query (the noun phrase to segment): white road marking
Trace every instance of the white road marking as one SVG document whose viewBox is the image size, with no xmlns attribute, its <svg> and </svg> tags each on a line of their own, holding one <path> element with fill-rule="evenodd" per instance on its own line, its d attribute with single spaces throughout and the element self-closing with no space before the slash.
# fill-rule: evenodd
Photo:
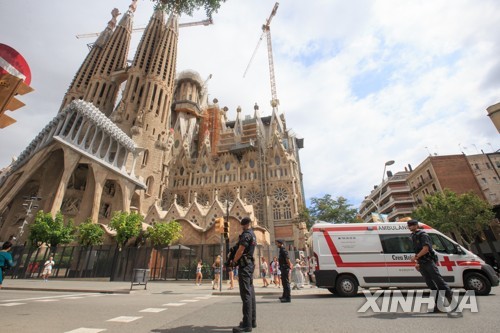
<svg viewBox="0 0 500 333">
<path fill-rule="evenodd" d="M 77 296 L 73 296 L 75 297 L 67 297 L 63 299 L 67 299 L 74 300 L 77 299 L 81 299 L 85 297 Z"/>
<path fill-rule="evenodd" d="M 43 299 L 62 298 L 74 296 L 82 296 L 97 295 L 95 294 L 90 294 L 86 293 L 84 294 L 73 294 L 57 296 L 36 297 L 32 298 L 17 299 L 7 300 L 3 300 L 0 302 L 12 302 L 23 301 L 36 300 Z"/>
<path fill-rule="evenodd" d="M 211 298 L 211 296 L 204 296 L 202 297 L 194 297 L 197 299 L 201 299 L 205 300 Z"/>
<path fill-rule="evenodd" d="M 163 306 L 181 306 L 187 304 L 185 303 L 168 303 L 166 304 L 161 305 Z"/>
<path fill-rule="evenodd" d="M 105 329 L 87 328 L 82 327 L 74 330 L 65 332 L 66 333 L 97 333 L 102 332 L 107 330 Z"/>
<path fill-rule="evenodd" d="M 126 323 L 134 321 L 143 317 L 122 316 L 120 316 L 115 318 L 107 320 L 107 321 L 112 322 L 126 322 Z"/>
<path fill-rule="evenodd" d="M 165 308 L 147 308 L 139 311 L 140 312 L 145 312 L 154 313 L 158 313 L 163 311 L 167 309 Z"/>
<path fill-rule="evenodd" d="M 34 300 L 37 302 L 55 302 L 60 300 L 58 299 L 44 299 L 40 300 Z"/>
<path fill-rule="evenodd" d="M 188 303 L 197 302 L 200 300 L 198 299 L 194 299 L 196 300 L 190 299 L 192 300 L 182 300 L 179 302 L 187 302 Z"/>
<path fill-rule="evenodd" d="M 25 303 L 3 303 L 5 304 L 0 304 L 0 306 L 13 306 L 27 304 Z"/>
</svg>

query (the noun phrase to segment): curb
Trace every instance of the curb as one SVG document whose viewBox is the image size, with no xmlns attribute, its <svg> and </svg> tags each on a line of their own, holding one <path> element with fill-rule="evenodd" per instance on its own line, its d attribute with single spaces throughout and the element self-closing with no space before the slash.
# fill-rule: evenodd
<svg viewBox="0 0 500 333">
<path fill-rule="evenodd" d="M 62 292 L 71 292 L 92 293 L 115 294 L 130 294 L 130 290 L 120 289 L 122 290 L 95 290 L 89 289 L 81 290 L 83 289 L 63 288 L 46 288 L 26 287 L 3 287 L 2 290 L 12 290 L 39 291 Z"/>
</svg>

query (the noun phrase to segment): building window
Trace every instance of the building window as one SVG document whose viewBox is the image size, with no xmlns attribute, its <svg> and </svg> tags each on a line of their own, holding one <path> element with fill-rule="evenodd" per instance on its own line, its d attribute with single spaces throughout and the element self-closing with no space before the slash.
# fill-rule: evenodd
<svg viewBox="0 0 500 333">
<path fill-rule="evenodd" d="M 154 183 L 154 178 L 151 176 L 147 178 L 146 183 L 146 188 L 147 186 L 146 192 L 148 195 L 152 195 L 152 190 Z"/>
<path fill-rule="evenodd" d="M 485 179 L 487 178 L 481 178 L 481 179 L 483 183 L 484 184 L 488 184 L 487 180 Z"/>
<path fill-rule="evenodd" d="M 476 169 L 476 170 L 480 170 L 479 166 L 476 162 L 474 165 Z"/>
<path fill-rule="evenodd" d="M 277 187 L 273 192 L 274 199 L 278 201 L 283 201 L 287 199 L 288 198 L 288 194 L 286 189 L 282 187 Z"/>
<path fill-rule="evenodd" d="M 273 216 L 274 220 L 281 220 L 281 215 L 280 204 L 275 202 L 273 204 Z"/>
<path fill-rule="evenodd" d="M 436 185 L 434 184 L 432 184 L 432 187 L 435 192 L 437 192 L 438 191 Z"/>
<path fill-rule="evenodd" d="M 143 155 L 142 166 L 146 166 L 148 164 L 149 152 L 148 150 L 145 150 Z"/>
</svg>

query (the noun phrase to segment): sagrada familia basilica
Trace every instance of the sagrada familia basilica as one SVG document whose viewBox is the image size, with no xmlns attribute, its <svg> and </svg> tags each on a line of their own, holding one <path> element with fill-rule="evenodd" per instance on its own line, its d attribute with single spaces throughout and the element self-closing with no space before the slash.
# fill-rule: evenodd
<svg viewBox="0 0 500 333">
<path fill-rule="evenodd" d="M 297 249 L 304 248 L 305 225 L 298 216 L 305 206 L 299 151 L 304 142 L 287 129 L 285 117 L 274 107 L 270 116 L 262 117 L 256 104 L 253 114 L 244 116 L 238 107 L 235 120 L 228 119 L 228 108 L 220 107 L 217 98 L 209 102 L 206 82 L 194 71 L 176 72 L 176 63 L 179 25 L 177 15 L 167 16 L 161 9 L 155 10 L 143 34 L 132 62 L 127 63 L 136 1 L 132 3 L 118 22 L 119 10 L 113 10 L 111 20 L 99 36 L 74 77 L 57 114 L 33 140 L 17 159 L 0 173 L 0 240 L 16 234 L 24 221 L 33 222 L 33 216 L 27 216 L 23 205 L 25 197 L 40 197 L 39 210 L 54 213 L 60 210 L 67 219 L 72 218 L 78 224 L 90 218 L 112 234 L 107 226 L 114 211 L 136 211 L 144 216 L 144 227 L 175 220 L 181 223 L 183 232 L 182 244 L 217 244 L 221 238 L 214 229 L 214 222 L 217 217 L 229 216 L 230 238 L 235 240 L 240 230 L 238 221 L 245 216 L 250 216 L 260 244 L 271 244 L 280 237 Z M 24 233 L 19 241 L 23 242 L 28 236 Z"/>
</svg>

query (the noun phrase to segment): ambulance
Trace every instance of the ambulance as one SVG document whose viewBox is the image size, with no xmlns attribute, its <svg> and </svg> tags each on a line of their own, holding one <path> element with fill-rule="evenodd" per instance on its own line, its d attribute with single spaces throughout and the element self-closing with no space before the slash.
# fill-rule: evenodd
<svg viewBox="0 0 500 333">
<path fill-rule="evenodd" d="M 358 293 L 358 287 L 365 288 L 427 288 L 423 278 L 410 260 L 414 254 L 411 234 L 405 222 L 367 223 L 343 224 L 319 223 L 313 225 L 311 231 L 312 249 L 316 264 L 314 273 L 317 287 L 326 288 L 331 292 L 343 297 L 354 296 Z M 419 228 L 423 229 L 431 238 L 433 246 L 439 258 L 437 265 L 441 274 L 450 287 L 474 290 L 477 295 L 486 295 L 490 293 L 492 286 L 498 286 L 499 280 L 494 269 L 478 257 L 438 231 L 427 225 L 420 223 Z"/>
</svg>

